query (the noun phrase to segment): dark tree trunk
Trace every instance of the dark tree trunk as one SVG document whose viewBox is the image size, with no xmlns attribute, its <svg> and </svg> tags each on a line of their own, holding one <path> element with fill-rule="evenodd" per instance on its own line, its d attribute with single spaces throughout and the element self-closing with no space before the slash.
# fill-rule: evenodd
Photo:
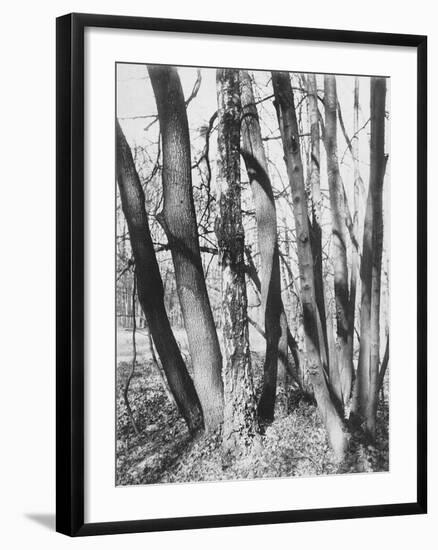
<svg viewBox="0 0 438 550">
<path fill-rule="evenodd" d="M 190 140 L 185 102 L 181 84 L 176 68 L 164 66 L 147 66 L 150 76 L 157 104 L 162 140 L 163 162 L 163 185 L 164 207 L 159 219 L 166 233 L 170 247 L 174 266 L 178 294 L 187 334 L 189 347 L 193 365 L 195 386 L 202 406 L 206 431 L 214 430 L 223 420 L 223 407 L 222 358 L 216 330 L 206 287 L 199 246 L 196 216 L 192 188 Z"/>
<path fill-rule="evenodd" d="M 370 152 L 370 188 L 372 193 L 373 211 L 373 237 L 372 241 L 373 253 L 371 283 L 370 349 L 370 381 L 369 394 L 366 415 L 366 425 L 367 431 L 371 438 L 375 440 L 378 396 L 379 366 L 380 360 L 380 309 L 381 275 L 383 240 L 383 209 L 382 202 L 384 175 L 386 166 L 385 147 L 385 116 L 386 78 L 371 78 L 370 103 L 371 125 Z"/>
<path fill-rule="evenodd" d="M 273 420 L 277 389 L 277 368 L 280 372 L 280 379 L 284 385 L 287 359 L 287 327 L 280 325 L 280 317 L 282 311 L 280 269 L 277 236 L 276 209 L 260 127 L 258 115 L 253 93 L 251 80 L 247 71 L 240 71 L 241 85 L 242 119 L 241 131 L 242 135 L 242 146 L 241 153 L 244 160 L 252 192 L 258 235 L 258 244 L 260 255 L 261 308 L 266 338 L 266 351 L 264 367 L 264 377 L 262 393 L 258 406 L 260 420 L 269 422 Z M 281 392 L 284 398 L 284 387 Z M 282 349 L 278 349 L 281 342 Z"/>
<path fill-rule="evenodd" d="M 117 148 L 117 178 L 124 215 L 127 221 L 131 245 L 135 261 L 138 297 L 144 313 L 171 390 L 179 409 L 187 424 L 192 434 L 202 427 L 202 415 L 201 408 L 195 388 L 187 370 L 170 326 L 164 305 L 164 297 L 162 281 L 151 238 L 145 206 L 145 196 L 137 173 L 129 146 L 118 122 L 116 122 Z"/>
<path fill-rule="evenodd" d="M 217 184 L 219 195 L 219 211 L 216 225 L 222 281 L 222 322 L 225 350 L 225 362 L 223 374 L 225 407 L 224 414 L 223 444 L 225 456 L 246 454 L 257 433 L 256 407 L 252 377 L 248 329 L 244 253 L 244 232 L 242 223 L 240 177 L 240 135 L 241 113 L 239 70 L 217 69 L 218 116 L 218 165 Z"/>
<path fill-rule="evenodd" d="M 326 381 L 320 354 L 320 346 L 325 344 L 319 341 L 318 328 L 318 314 L 315 293 L 313 259 L 310 241 L 307 201 L 300 150 L 299 135 L 292 89 L 289 74 L 281 72 L 273 72 L 272 77 L 276 106 L 290 186 L 291 186 L 297 243 L 297 250 L 301 284 L 300 289 L 303 312 L 303 321 L 309 373 L 318 407 L 326 427 L 331 445 L 338 459 L 343 459 L 347 446 L 347 436 L 341 419 L 332 401 Z"/>
<path fill-rule="evenodd" d="M 283 353 L 283 344 L 281 341 L 286 330 L 286 342 L 292 356 L 294 365 L 291 367 L 289 362 L 287 353 L 281 356 L 282 361 L 286 364 L 291 376 L 299 383 L 299 374 L 301 366 L 300 363 L 298 344 L 291 332 L 288 323 L 283 302 L 282 301 L 280 318 L 281 334 L 279 345 L 279 356 Z M 248 260 L 247 273 L 259 293 L 261 293 L 261 282 L 254 264 L 251 253 L 248 247 L 246 247 L 245 252 Z M 263 330 L 263 336 L 266 337 L 266 336 Z M 289 285 L 285 284 L 285 288 Z"/>
<path fill-rule="evenodd" d="M 338 360 L 338 368 L 342 394 L 341 398 L 344 406 L 349 402 L 351 394 L 353 367 L 348 337 L 349 333 L 349 299 L 345 210 L 344 196 L 339 168 L 337 149 L 337 111 L 338 107 L 335 75 L 325 75 L 324 81 L 325 133 L 324 139 L 327 156 L 327 167 L 332 223 L 332 234 L 334 269 L 334 277 L 337 329 L 337 337 L 339 349 Z"/>
</svg>

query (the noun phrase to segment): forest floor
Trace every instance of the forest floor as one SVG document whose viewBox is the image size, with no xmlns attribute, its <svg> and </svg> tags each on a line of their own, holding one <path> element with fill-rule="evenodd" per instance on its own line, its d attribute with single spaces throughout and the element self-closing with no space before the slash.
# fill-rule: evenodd
<svg viewBox="0 0 438 550">
<path fill-rule="evenodd" d="M 222 463 L 220 431 L 192 439 L 174 404 L 166 392 L 161 379 L 146 350 L 146 337 L 138 337 L 139 362 L 130 383 L 129 401 L 139 434 L 135 433 L 124 402 L 123 389 L 131 367 L 129 346 L 131 335 L 128 331 L 119 332 L 118 341 L 119 357 L 117 377 L 117 431 L 116 435 L 117 485 L 127 485 L 172 482 L 216 481 L 220 480 L 324 475 L 357 472 L 387 471 L 389 459 L 389 440 L 388 380 L 385 380 L 383 399 L 381 395 L 378 413 L 376 444 L 370 445 L 357 435 L 353 435 L 350 442 L 350 450 L 343 464 L 337 463 L 329 447 L 325 429 L 315 406 L 292 391 L 288 396 L 288 414 L 278 418 L 264 430 L 261 448 L 224 469 Z M 254 380 L 258 393 L 261 387 L 263 364 L 263 352 L 259 349 L 252 353 Z M 180 334 L 180 343 L 184 353 L 184 343 Z M 263 345 L 256 342 L 255 349 Z"/>
</svg>

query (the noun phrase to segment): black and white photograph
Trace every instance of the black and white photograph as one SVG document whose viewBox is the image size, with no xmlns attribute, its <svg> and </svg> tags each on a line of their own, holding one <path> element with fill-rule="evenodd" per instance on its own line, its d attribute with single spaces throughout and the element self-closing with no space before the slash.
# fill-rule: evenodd
<svg viewBox="0 0 438 550">
<path fill-rule="evenodd" d="M 438 266 L 434 234 L 438 232 L 438 184 L 438 166 L 436 162 L 438 102 L 430 99 L 438 86 L 438 27 L 426 0 L 404 10 L 394 1 L 285 3 L 173 1 L 148 2 L 77 0 L 37 3 L 28 0 L 6 4 L 2 34 L 3 241 L 2 304 L 1 548 L 66 550 L 77 544 L 81 549 L 266 550 L 274 546 L 327 550 L 349 545 L 354 550 L 430 550 L 438 522 L 438 431 L 438 400 L 433 398 L 438 376 L 430 346 L 438 329 L 438 285 L 433 282 Z"/>
<path fill-rule="evenodd" d="M 369 475 L 390 470 L 390 251 L 391 123 L 390 78 L 385 75 L 332 74 L 278 71 L 118 62 L 115 67 L 116 94 L 115 239 L 116 360 L 115 483 L 119 486 L 363 474 Z"/>
</svg>

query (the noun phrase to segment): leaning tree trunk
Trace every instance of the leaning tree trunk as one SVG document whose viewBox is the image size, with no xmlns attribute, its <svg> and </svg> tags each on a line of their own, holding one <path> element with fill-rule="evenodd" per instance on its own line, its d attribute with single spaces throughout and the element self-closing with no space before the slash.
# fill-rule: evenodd
<svg viewBox="0 0 438 550">
<path fill-rule="evenodd" d="M 244 231 L 242 223 L 240 179 L 240 135 L 241 113 L 239 71 L 230 69 L 217 69 L 218 120 L 218 168 L 217 179 L 219 212 L 216 224 L 222 283 L 222 322 L 225 351 L 225 363 L 223 372 L 225 405 L 224 412 L 223 444 L 225 457 L 236 456 L 246 454 L 257 433 L 256 406 L 252 378 L 248 328 L 244 254 Z"/>
<path fill-rule="evenodd" d="M 380 360 L 380 307 L 381 273 L 383 238 L 383 212 L 382 201 L 383 185 L 386 162 L 384 150 L 385 144 L 385 116 L 386 78 L 371 78 L 370 101 L 371 130 L 370 145 L 370 190 L 372 194 L 373 210 L 373 229 L 372 246 L 373 250 L 371 284 L 370 346 L 370 379 L 368 400 L 366 412 L 366 428 L 370 437 L 374 440 L 376 429 L 376 417 L 378 397 L 379 364 Z"/>
<path fill-rule="evenodd" d="M 260 255 L 261 309 L 266 339 L 266 352 L 264 366 L 264 376 L 262 392 L 258 406 L 259 418 L 263 421 L 269 422 L 273 421 L 277 389 L 277 368 L 279 372 L 279 378 L 283 383 L 283 387 L 279 389 L 284 401 L 285 387 L 284 389 L 287 355 L 287 325 L 283 322 L 280 326 L 280 319 L 282 311 L 280 269 L 277 236 L 276 209 L 260 127 L 259 119 L 253 93 L 251 80 L 247 71 L 240 71 L 241 85 L 242 119 L 241 129 L 242 135 L 242 146 L 241 153 L 244 160 L 251 188 L 254 205 L 258 236 L 258 244 Z M 284 332 L 280 340 L 282 327 Z M 278 349 L 281 341 L 282 348 Z"/>
<path fill-rule="evenodd" d="M 349 293 L 348 280 L 346 226 L 345 221 L 345 200 L 339 168 L 337 149 L 337 111 L 338 107 L 335 75 L 325 75 L 324 81 L 325 133 L 324 140 L 327 157 L 327 168 L 332 224 L 332 233 L 334 272 L 335 300 L 336 304 L 337 336 L 339 349 L 338 360 L 338 367 L 340 379 L 343 405 L 347 405 L 351 395 L 353 368 L 352 357 L 350 353 L 349 338 Z"/>
<path fill-rule="evenodd" d="M 167 236 L 173 260 L 177 289 L 183 315 L 194 372 L 194 381 L 202 406 L 206 431 L 214 430 L 223 420 L 223 387 L 221 375 L 222 367 L 222 356 L 206 287 L 199 246 L 196 217 L 192 189 L 190 140 L 185 102 L 182 88 L 176 68 L 164 66 L 147 66 L 156 99 L 162 139 L 163 163 L 163 184 L 164 206 L 159 218 Z"/>
<path fill-rule="evenodd" d="M 298 261 L 301 282 L 300 291 L 303 310 L 303 321 L 309 373 L 318 407 L 326 427 L 331 445 L 338 459 L 342 459 L 345 453 L 347 445 L 347 435 L 342 421 L 332 401 L 326 381 L 320 355 L 320 346 L 325 344 L 318 338 L 318 316 L 315 293 L 313 258 L 310 242 L 307 201 L 300 150 L 299 135 L 292 89 L 289 74 L 282 72 L 273 72 L 272 77 L 277 113 L 289 180 L 292 194 L 296 233 Z"/>
<path fill-rule="evenodd" d="M 195 388 L 187 370 L 171 328 L 164 305 L 164 295 L 162 281 L 149 228 L 148 219 L 145 208 L 145 197 L 129 146 L 118 122 L 116 122 L 117 148 L 117 178 L 124 215 L 127 221 L 131 246 L 133 253 L 136 267 L 135 272 L 139 300 L 146 318 L 170 388 L 180 411 L 192 434 L 202 427 L 202 415 L 201 408 Z"/>
</svg>

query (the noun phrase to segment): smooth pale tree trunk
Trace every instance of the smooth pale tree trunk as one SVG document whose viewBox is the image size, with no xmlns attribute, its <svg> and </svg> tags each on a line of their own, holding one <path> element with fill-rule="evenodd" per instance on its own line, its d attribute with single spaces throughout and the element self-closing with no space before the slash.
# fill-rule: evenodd
<svg viewBox="0 0 438 550">
<path fill-rule="evenodd" d="M 201 406 L 193 383 L 187 370 L 171 328 L 164 305 L 164 295 L 162 281 L 149 228 L 148 219 L 145 207 L 145 197 L 129 146 L 117 120 L 116 125 L 117 149 L 117 177 L 123 211 L 128 225 L 131 246 L 135 262 L 135 272 L 138 296 L 149 327 L 169 385 L 179 410 L 186 422 L 191 433 L 195 433 L 203 424 Z"/>
<path fill-rule="evenodd" d="M 222 358 L 215 325 L 207 292 L 200 251 L 192 187 L 190 139 L 185 102 L 182 88 L 176 68 L 165 66 L 147 66 L 156 100 L 162 140 L 163 164 L 163 172 L 162 176 L 164 204 L 159 220 L 165 230 L 171 251 L 175 272 L 176 284 L 193 365 L 195 386 L 202 406 L 206 431 L 213 431 L 223 421 L 223 407 Z"/>
<path fill-rule="evenodd" d="M 370 356 L 371 289 L 372 261 L 373 208 L 371 192 L 369 190 L 368 194 L 365 214 L 363 235 L 362 254 L 360 270 L 361 286 L 360 331 L 360 341 L 358 365 L 356 375 L 352 406 L 352 412 L 359 423 L 365 418 L 367 401 L 369 392 Z"/>
<path fill-rule="evenodd" d="M 384 175 L 386 166 L 385 147 L 385 112 L 386 90 L 386 78 L 371 78 L 370 97 L 371 132 L 370 143 L 370 189 L 372 194 L 373 210 L 373 236 L 372 240 L 373 252 L 371 282 L 370 346 L 370 376 L 369 393 L 366 414 L 366 427 L 368 435 L 375 440 L 376 428 L 376 418 L 378 398 L 379 365 L 380 361 L 380 312 L 381 278 L 383 239 L 383 207 L 382 202 Z"/>
<path fill-rule="evenodd" d="M 247 314 L 247 300 L 244 255 L 244 231 L 242 223 L 240 179 L 240 135 L 241 113 L 239 70 L 217 69 L 218 126 L 218 158 L 217 177 L 218 199 L 218 215 L 216 225 L 221 273 L 222 322 L 225 352 L 225 361 L 223 373 L 225 406 L 224 411 L 223 444 L 225 461 L 228 457 L 246 454 L 257 436 L 258 427 L 256 413 L 256 404 L 252 376 Z"/>
<path fill-rule="evenodd" d="M 338 106 L 335 75 L 324 75 L 324 84 L 325 132 L 324 138 L 327 160 L 327 168 L 332 224 L 332 245 L 334 268 L 334 279 L 336 310 L 338 354 L 338 367 L 342 393 L 341 397 L 344 407 L 349 402 L 351 395 L 353 372 L 352 358 L 349 343 L 349 294 L 347 256 L 347 238 L 344 196 L 339 168 L 337 149 L 337 112 Z"/>
<path fill-rule="evenodd" d="M 303 321 L 308 364 L 308 369 L 319 411 L 326 427 L 330 443 L 339 461 L 344 457 L 348 442 L 343 423 L 331 398 L 325 377 L 320 355 L 320 346 L 325 344 L 319 341 L 317 324 L 318 314 L 316 303 L 315 290 L 314 264 L 310 241 L 307 201 L 300 150 L 299 135 L 293 95 L 289 74 L 282 72 L 272 72 L 272 79 L 277 113 L 287 169 L 292 195 L 297 244 L 297 249 L 300 278 L 300 291 L 303 310 Z"/>
<path fill-rule="evenodd" d="M 264 366 L 264 378 L 262 392 L 258 406 L 259 419 L 269 422 L 273 420 L 277 389 L 277 371 L 284 386 L 279 390 L 284 399 L 284 390 L 287 356 L 287 327 L 280 323 L 282 310 L 280 268 L 277 237 L 276 209 L 260 127 L 259 119 L 253 93 L 251 80 L 247 71 L 240 71 L 242 114 L 241 131 L 242 143 L 241 154 L 244 160 L 252 192 L 257 228 L 260 257 L 261 309 L 266 339 L 266 352 Z"/>
<path fill-rule="evenodd" d="M 354 115 L 353 128 L 352 151 L 354 170 L 354 202 L 353 225 L 353 232 L 356 239 L 358 238 L 359 224 L 359 197 L 361 181 L 359 166 L 359 138 L 358 134 L 359 126 L 359 78 L 355 76 L 354 95 Z M 350 281 L 349 321 L 348 345 L 350 349 L 349 352 L 353 362 L 354 350 L 354 339 L 355 317 L 356 303 L 357 281 L 357 277 L 359 265 L 359 252 L 357 246 L 352 246 L 352 255 Z"/>
<path fill-rule="evenodd" d="M 331 349 L 329 345 L 328 336 L 328 331 L 331 325 L 327 325 L 322 263 L 322 239 L 321 218 L 322 200 L 320 188 L 320 141 L 319 118 L 316 77 L 315 74 L 308 74 L 307 79 L 308 103 L 309 110 L 310 130 L 309 178 L 312 200 L 311 208 L 312 214 L 312 221 L 311 242 L 315 268 L 315 291 L 318 310 L 321 323 L 320 329 L 322 333 L 324 341 L 324 349 L 322 350 L 322 359 L 324 363 L 324 368 L 331 374 L 333 369 L 337 369 L 337 364 L 336 357 L 330 356 Z"/>
<path fill-rule="evenodd" d="M 358 422 L 366 421 L 366 430 L 371 437 L 375 437 L 375 420 L 377 404 L 379 377 L 379 350 L 380 346 L 379 329 L 381 270 L 383 238 L 382 200 L 383 183 L 386 163 L 384 151 L 384 137 L 386 86 L 386 80 L 382 78 L 371 78 L 370 95 L 371 128 L 370 149 L 370 178 L 364 226 L 362 259 L 361 264 L 361 282 L 362 286 L 361 309 L 361 323 L 359 357 L 353 405 L 353 411 Z"/>
</svg>

